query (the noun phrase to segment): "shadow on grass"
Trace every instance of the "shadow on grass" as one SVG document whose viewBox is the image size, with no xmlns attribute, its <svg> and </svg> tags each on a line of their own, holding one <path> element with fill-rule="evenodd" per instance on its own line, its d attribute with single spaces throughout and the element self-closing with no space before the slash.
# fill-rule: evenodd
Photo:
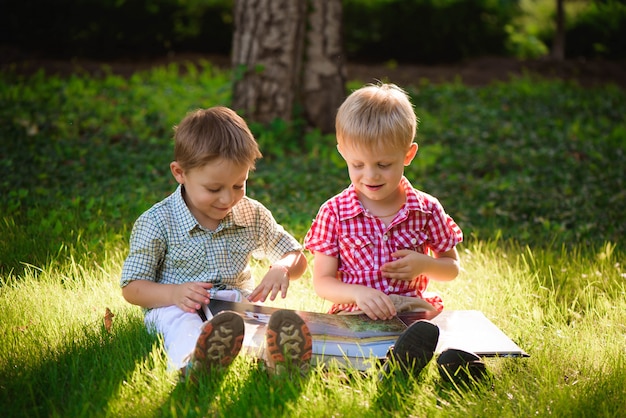
<svg viewBox="0 0 626 418">
<path fill-rule="evenodd" d="M 392 366 L 390 371 L 381 372 L 377 390 L 373 404 L 372 411 L 385 411 L 386 414 L 402 416 L 406 414 L 420 416 L 420 402 L 415 400 L 415 394 L 425 392 L 435 396 L 438 407 L 443 408 L 467 396 L 479 396 L 482 391 L 491 386 L 490 378 L 475 380 L 471 378 L 455 378 L 451 380 L 443 379 L 440 374 L 436 377 L 423 374 L 412 376 Z M 424 410 L 428 410 L 431 405 L 424 405 Z M 427 403 L 432 402 L 432 396 Z M 436 368 L 434 364 L 429 367 Z M 422 373 L 427 373 L 426 369 Z"/>
<path fill-rule="evenodd" d="M 394 415 L 402 413 L 407 399 L 410 399 L 416 388 L 420 380 L 413 377 L 407 376 L 400 372 L 395 370 L 388 374 L 381 370 L 377 373 L 379 380 L 377 385 L 378 389 L 372 403 L 370 410 L 384 412 L 384 415 Z"/>
<path fill-rule="evenodd" d="M 261 361 L 247 358 L 237 360 L 229 370 L 212 372 L 199 378 L 197 385 L 188 381 L 179 383 L 171 393 L 169 399 L 161 406 L 161 412 L 165 415 L 171 415 L 193 417 L 215 416 L 232 417 L 264 417 L 289 415 L 288 404 L 298 400 L 303 389 L 307 384 L 310 373 L 306 377 L 285 375 L 270 375 Z"/>
<path fill-rule="evenodd" d="M 19 365 L 14 364 L 1 372 L 0 404 L 3 410 L 3 416 L 94 416 L 106 410 L 111 397 L 117 392 L 119 387 L 140 362 L 144 361 L 158 341 L 156 337 L 148 334 L 142 320 L 117 320 L 112 334 L 107 333 L 104 328 L 91 330 L 83 329 L 68 334 L 70 338 L 59 352 L 41 350 L 45 357 L 40 359 L 28 359 Z"/>
</svg>

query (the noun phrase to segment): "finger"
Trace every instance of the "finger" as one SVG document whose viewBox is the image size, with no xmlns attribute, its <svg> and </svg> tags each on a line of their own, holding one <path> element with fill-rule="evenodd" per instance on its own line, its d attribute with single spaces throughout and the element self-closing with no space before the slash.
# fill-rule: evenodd
<svg viewBox="0 0 626 418">
<path fill-rule="evenodd" d="M 376 319 L 385 320 L 389 319 L 391 318 L 390 314 L 383 309 L 380 309 L 377 305 L 376 307 L 373 311 L 376 317 Z"/>
<path fill-rule="evenodd" d="M 375 320 L 384 319 L 386 318 L 386 314 L 384 312 L 375 300 L 369 301 L 361 307 L 361 310 L 368 315 L 371 319 Z"/>
<path fill-rule="evenodd" d="M 255 301 L 255 299 L 257 296 L 259 292 L 259 289 L 257 288 L 255 289 L 254 289 L 248 297 L 247 299 L 250 301 Z"/>
<path fill-rule="evenodd" d="M 206 304 L 210 302 L 210 298 L 209 295 L 208 290 L 206 290 L 202 287 L 198 288 L 196 288 L 192 289 L 192 290 L 189 297 L 190 301 L 195 304 L 194 306 L 198 305 L 199 304 Z"/>
<path fill-rule="evenodd" d="M 280 294 L 281 298 L 285 298 L 288 286 L 288 284 L 286 283 L 275 283 L 272 287 L 271 300 L 273 301 Z"/>
<path fill-rule="evenodd" d="M 199 285 L 206 290 L 210 289 L 214 286 L 213 285 L 212 283 L 202 282 L 198 282 Z"/>
<path fill-rule="evenodd" d="M 271 290 L 270 296 L 270 300 L 273 301 L 275 300 L 277 295 L 281 292 L 281 286 L 279 285 L 274 285 Z"/>
<path fill-rule="evenodd" d="M 390 301 L 389 298 L 382 298 L 377 300 L 376 301 L 376 308 L 381 319 L 390 319 L 396 314 L 395 307 Z"/>
<path fill-rule="evenodd" d="M 395 272 L 403 268 L 403 267 L 405 263 L 399 260 L 395 261 L 394 261 L 386 263 L 382 266 L 381 267 L 381 271 L 388 272 Z"/>
<path fill-rule="evenodd" d="M 191 299 L 190 298 L 186 298 L 183 302 L 182 304 L 183 310 L 187 312 L 192 313 L 196 312 L 197 310 L 201 308 L 201 305 L 195 302 Z"/>
<path fill-rule="evenodd" d="M 401 249 L 403 250 L 398 250 L 391 254 L 393 256 L 391 257 L 400 258 L 405 257 L 411 253 L 411 250 Z"/>
<path fill-rule="evenodd" d="M 264 302 L 267 296 L 267 291 L 263 288 L 257 288 L 254 293 L 250 295 L 249 299 L 253 302 L 257 302 L 259 301 Z"/>
<path fill-rule="evenodd" d="M 202 305 L 202 304 L 196 301 L 192 301 L 193 303 L 193 310 L 196 310 L 201 309 Z"/>
<path fill-rule="evenodd" d="M 363 306 L 361 309 L 369 318 L 373 320 L 377 320 L 378 318 L 378 317 L 375 312 L 368 307 L 367 306 Z"/>
</svg>

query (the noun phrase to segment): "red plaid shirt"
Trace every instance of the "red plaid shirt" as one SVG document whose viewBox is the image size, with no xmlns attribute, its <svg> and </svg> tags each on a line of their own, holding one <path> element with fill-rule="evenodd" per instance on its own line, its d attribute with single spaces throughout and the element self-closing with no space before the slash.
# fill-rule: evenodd
<svg viewBox="0 0 626 418">
<path fill-rule="evenodd" d="M 413 188 L 409 181 L 403 177 L 401 183 L 406 195 L 406 202 L 388 227 L 379 219 L 365 211 L 358 199 L 354 186 L 352 185 L 322 205 L 305 238 L 305 248 L 312 252 L 318 252 L 338 258 L 338 277 L 345 283 L 362 285 L 377 289 L 384 293 L 423 298 L 439 310 L 444 309 L 440 296 L 423 297 L 429 281 L 428 276 L 420 275 L 411 281 L 388 279 L 382 276 L 380 269 L 383 264 L 393 260 L 391 254 L 398 250 L 407 249 L 426 254 L 431 250 L 438 253 L 447 251 L 455 247 L 463 238 L 462 232 L 452 218 L 446 214 L 442 206 L 436 198 Z M 335 304 L 329 312 L 353 311 L 358 309 L 356 305 Z"/>
</svg>

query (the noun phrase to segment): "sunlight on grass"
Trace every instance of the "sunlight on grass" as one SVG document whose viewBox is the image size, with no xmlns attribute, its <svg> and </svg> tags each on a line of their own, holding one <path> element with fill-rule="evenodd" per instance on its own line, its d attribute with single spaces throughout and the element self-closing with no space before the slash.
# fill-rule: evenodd
<svg viewBox="0 0 626 418">
<path fill-rule="evenodd" d="M 143 211 L 172 192 L 176 185 L 166 169 L 172 157 L 171 127 L 190 109 L 230 103 L 230 75 L 205 63 L 195 71 L 181 72 L 174 65 L 124 78 L 111 75 L 98 79 L 76 75 L 64 79 L 37 74 L 27 80 L 7 73 L 0 78 L 1 112 L 7 123 L 0 125 L 3 137 L 14 139 L 3 149 L 1 189 L 4 196 L 0 228 L 0 403 L 6 416 L 178 416 L 304 416 L 443 416 L 447 417 L 496 416 L 618 416 L 626 407 L 623 383 L 626 379 L 626 259 L 623 246 L 624 220 L 623 166 L 614 163 L 624 156 L 624 93 L 612 85 L 587 90 L 561 81 L 540 80 L 529 75 L 479 89 L 465 87 L 461 82 L 437 86 L 425 82 L 410 90 L 420 120 L 420 155 L 405 171 L 415 186 L 438 197 L 462 228 L 467 239 L 458 247 L 463 270 L 454 282 L 431 282 L 429 289 L 442 295 L 447 310 L 479 310 L 532 357 L 485 359 L 491 376 L 470 388 L 443 382 L 434 361 L 417 377 L 380 380 L 376 369 L 366 374 L 333 366 L 316 368 L 306 379 L 270 377 L 255 360 L 240 355 L 225 375 L 208 376 L 196 386 L 179 382 L 176 372 L 168 371 L 161 341 L 145 329 L 142 310 L 122 299 L 119 281 L 132 223 Z M 345 167 L 335 151 L 334 137 L 302 132 L 282 123 L 256 133 L 265 157 L 251 176 L 249 194 L 272 210 L 278 220 L 301 241 L 320 203 L 348 185 Z M 303 278 L 291 282 L 287 298 L 265 302 L 271 306 L 325 312 L 332 306 L 313 292 L 310 264 Z M 268 262 L 253 262 L 253 275 L 258 282 L 268 269 Z M 104 319 L 108 308 L 114 316 L 109 330 Z"/>
<path fill-rule="evenodd" d="M 118 283 L 124 251 L 112 254 L 103 265 L 77 265 L 70 260 L 62 265 L 51 265 L 43 269 L 31 268 L 19 279 L 4 277 L 0 301 L 3 311 L 0 348 L 0 363 L 3 375 L 3 384 L 3 396 L 11 395 L 12 405 L 40 414 L 46 411 L 61 415 L 90 416 L 100 407 L 105 415 L 148 416 L 163 414 L 173 416 L 221 415 L 227 411 L 232 416 L 325 416 L 334 414 L 376 416 L 382 409 L 395 416 L 428 415 L 444 410 L 448 416 L 482 415 L 523 416 L 568 410 L 568 399 L 579 399 L 582 409 L 591 412 L 582 402 L 582 396 L 599 396 L 598 385 L 614 393 L 626 376 L 624 360 L 626 309 L 623 273 L 616 260 L 623 256 L 610 245 L 589 255 L 582 249 L 568 253 L 555 250 L 532 251 L 514 244 L 495 242 L 470 242 L 461 248 L 463 274 L 451 283 L 433 283 L 432 288 L 442 294 L 448 310 L 479 309 L 532 356 L 528 359 L 487 359 L 493 378 L 491 386 L 480 386 L 471 391 L 441 384 L 434 362 L 416 380 L 387 382 L 383 391 L 377 374 L 361 374 L 332 367 L 314 370 L 308 379 L 284 380 L 268 377 L 253 359 L 240 357 L 221 380 L 207 380 L 196 388 L 177 385 L 177 374 L 168 371 L 161 343 L 145 331 L 140 310 L 122 300 Z M 303 278 L 293 282 L 287 299 L 275 301 L 272 305 L 298 309 L 325 311 L 330 305 L 313 294 L 309 269 Z M 108 306 L 115 315 L 111 334 L 103 327 L 103 314 Z M 68 394 L 62 388 L 79 384 L 92 388 L 85 392 Z M 33 410 L 33 396 L 48 398 L 48 403 Z M 258 279 L 268 267 L 260 262 L 252 270 Z M 59 386 L 41 385 L 44 380 L 66 382 Z M 601 271 L 602 278 L 587 272 Z M 604 405 L 607 414 L 616 409 Z"/>
</svg>

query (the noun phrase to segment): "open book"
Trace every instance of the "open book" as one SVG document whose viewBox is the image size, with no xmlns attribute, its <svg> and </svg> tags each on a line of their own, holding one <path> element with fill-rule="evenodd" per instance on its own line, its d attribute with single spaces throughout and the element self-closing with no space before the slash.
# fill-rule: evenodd
<svg viewBox="0 0 626 418">
<path fill-rule="evenodd" d="M 414 322 L 421 319 L 428 319 L 440 327 L 440 338 L 436 352 L 440 352 L 448 348 L 457 348 L 476 353 L 480 356 L 503 356 L 524 357 L 529 356 L 524 352 L 479 311 L 444 311 L 440 313 L 431 311 L 402 313 L 390 320 L 372 320 L 364 314 L 352 315 L 337 315 L 305 311 L 294 311 L 306 322 L 313 337 L 313 358 L 316 363 L 326 363 L 335 361 L 342 365 L 353 367 L 360 370 L 366 370 L 378 359 L 384 359 L 389 349 L 401 333 Z M 249 352 L 262 358 L 265 342 L 265 329 L 271 315 L 277 308 L 242 302 L 236 302 L 213 299 L 204 311 L 208 318 L 224 310 L 236 311 L 243 316 L 245 324 L 244 348 Z"/>
</svg>

